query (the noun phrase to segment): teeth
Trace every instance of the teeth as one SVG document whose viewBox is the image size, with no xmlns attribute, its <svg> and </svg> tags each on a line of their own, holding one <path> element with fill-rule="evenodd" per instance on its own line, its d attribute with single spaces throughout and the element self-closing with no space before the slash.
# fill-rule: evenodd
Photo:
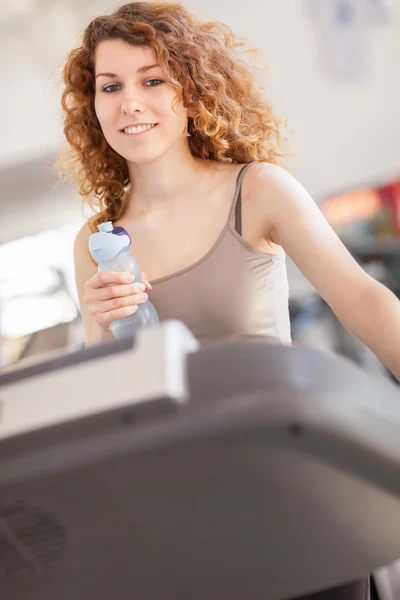
<svg viewBox="0 0 400 600">
<path fill-rule="evenodd" d="M 140 125 L 136 127 L 128 127 L 123 130 L 126 133 L 131 134 L 135 134 L 140 133 L 144 131 L 148 130 L 154 127 L 156 125 L 154 124 L 150 124 L 146 125 Z"/>
</svg>

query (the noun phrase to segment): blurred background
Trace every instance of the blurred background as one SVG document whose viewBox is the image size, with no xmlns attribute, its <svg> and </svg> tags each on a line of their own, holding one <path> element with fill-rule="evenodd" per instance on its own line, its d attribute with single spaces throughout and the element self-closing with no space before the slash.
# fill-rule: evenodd
<svg viewBox="0 0 400 600">
<path fill-rule="evenodd" d="M 288 160 L 289 168 L 314 197 L 327 218 L 364 269 L 400 295 L 400 0 L 253 0 L 216 0 L 191 0 L 183 3 L 202 18 L 223 21 L 258 47 L 261 59 L 271 64 L 266 84 L 279 116 L 287 117 L 293 154 Z M 83 335 L 74 281 L 72 248 L 75 235 L 86 218 L 77 191 L 59 183 L 54 164 L 63 141 L 60 104 L 62 64 L 69 50 L 78 44 L 81 32 L 92 17 L 114 9 L 117 3 L 100 0 L 17 0 L 0 4 L 1 57 L 0 68 L 0 128 L 2 135 L 0 158 L 0 365 L 4 366 L 37 354 L 82 345 Z M 293 340 L 325 351 L 344 354 L 379 376 L 388 377 L 387 371 L 365 346 L 344 330 L 330 310 L 289 260 L 288 264 Z"/>
</svg>

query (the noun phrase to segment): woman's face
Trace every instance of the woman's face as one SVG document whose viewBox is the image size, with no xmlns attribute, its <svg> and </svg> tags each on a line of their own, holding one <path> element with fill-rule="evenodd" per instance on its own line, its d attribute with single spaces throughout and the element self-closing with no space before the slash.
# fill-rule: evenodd
<svg viewBox="0 0 400 600">
<path fill-rule="evenodd" d="M 157 63 L 156 54 L 152 48 L 141 46 L 132 46 L 119 39 L 102 41 L 96 49 L 95 60 L 96 91 L 95 96 L 95 111 L 105 138 L 114 150 L 128 161 L 136 164 L 154 161 L 169 150 L 178 149 L 183 145 L 187 145 L 187 138 L 182 135 L 186 127 L 187 111 L 180 102 L 172 106 L 176 97 L 176 92 L 172 86 L 165 82 L 163 70 Z"/>
</svg>

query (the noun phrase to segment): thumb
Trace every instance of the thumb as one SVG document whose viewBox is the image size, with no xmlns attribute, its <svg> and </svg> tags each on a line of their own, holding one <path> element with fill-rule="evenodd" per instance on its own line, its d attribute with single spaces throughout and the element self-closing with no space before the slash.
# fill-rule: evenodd
<svg viewBox="0 0 400 600">
<path fill-rule="evenodd" d="M 152 287 L 148 280 L 147 276 L 145 272 L 141 272 L 141 282 L 145 284 L 146 288 L 146 290 L 151 290 L 152 288 Z"/>
</svg>

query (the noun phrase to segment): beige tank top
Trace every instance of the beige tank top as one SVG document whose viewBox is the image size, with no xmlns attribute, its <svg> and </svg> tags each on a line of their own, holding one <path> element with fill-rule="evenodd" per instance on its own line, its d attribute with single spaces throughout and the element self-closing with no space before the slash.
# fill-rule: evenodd
<svg viewBox="0 0 400 600">
<path fill-rule="evenodd" d="M 234 197 L 228 219 L 216 242 L 202 258 L 188 267 L 170 275 L 151 281 L 153 290 L 149 292 L 149 298 L 156 308 L 161 321 L 169 319 L 177 319 L 185 323 L 202 345 L 206 345 L 223 341 L 232 341 L 240 339 L 263 338 L 274 343 L 290 344 L 291 340 L 288 301 L 288 285 L 285 254 L 274 255 L 261 252 L 246 242 L 241 235 L 241 184 L 247 168 L 253 163 L 249 163 L 242 168 L 238 175 Z"/>
</svg>

